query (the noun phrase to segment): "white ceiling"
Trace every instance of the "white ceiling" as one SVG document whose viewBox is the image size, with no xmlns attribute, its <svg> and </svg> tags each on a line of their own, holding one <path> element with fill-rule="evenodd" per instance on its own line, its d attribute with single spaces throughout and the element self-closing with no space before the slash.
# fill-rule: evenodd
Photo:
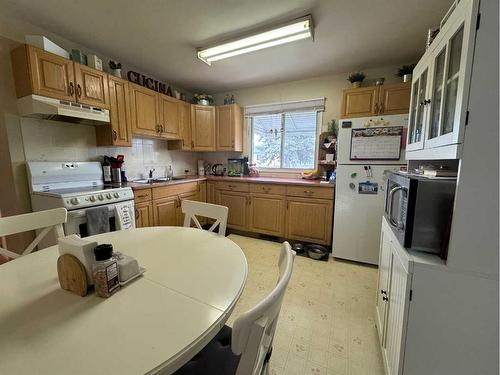
<svg viewBox="0 0 500 375">
<path fill-rule="evenodd" d="M 0 7 L 14 13 L 22 19 L 72 41 L 121 60 L 124 64 L 139 67 L 161 79 L 189 90 L 214 92 L 291 80 L 413 61 L 423 53 L 428 28 L 439 23 L 452 0 L 202 0 L 117 0 L 113 1 L 91 0 L 82 1 L 74 0 L 0 0 Z M 210 67 L 196 58 L 196 48 L 229 38 L 260 26 L 308 14 L 312 14 L 315 25 L 315 41 L 301 41 L 216 62 Z"/>
</svg>

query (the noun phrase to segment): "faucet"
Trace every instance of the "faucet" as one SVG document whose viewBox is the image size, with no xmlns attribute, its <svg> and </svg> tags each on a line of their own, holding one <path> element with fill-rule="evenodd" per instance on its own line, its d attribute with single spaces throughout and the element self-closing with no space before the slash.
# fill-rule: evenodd
<svg viewBox="0 0 500 375">
<path fill-rule="evenodd" d="M 149 172 L 149 179 L 153 179 L 153 172 L 155 171 L 154 167 L 153 169 L 150 169 Z"/>
</svg>

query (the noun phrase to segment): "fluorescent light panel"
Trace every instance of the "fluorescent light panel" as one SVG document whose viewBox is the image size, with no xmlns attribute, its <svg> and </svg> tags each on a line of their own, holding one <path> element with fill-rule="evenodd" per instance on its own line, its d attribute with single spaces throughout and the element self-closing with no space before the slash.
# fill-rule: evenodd
<svg viewBox="0 0 500 375">
<path fill-rule="evenodd" d="M 212 47 L 199 50 L 197 54 L 200 59 L 210 66 L 212 61 L 216 61 L 238 55 L 295 41 L 308 38 L 313 36 L 312 21 L 310 15 L 293 21 L 285 25 L 279 26 L 273 29 L 247 37 Z"/>
</svg>

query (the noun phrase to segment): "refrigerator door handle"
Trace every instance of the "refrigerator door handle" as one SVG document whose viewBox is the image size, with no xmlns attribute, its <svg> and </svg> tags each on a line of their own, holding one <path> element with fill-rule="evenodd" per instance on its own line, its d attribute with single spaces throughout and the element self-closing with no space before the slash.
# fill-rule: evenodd
<svg viewBox="0 0 500 375">
<path fill-rule="evenodd" d="M 388 211 L 389 221 L 392 226 L 398 229 L 400 228 L 400 224 L 395 220 L 393 219 L 392 212 L 392 208 L 394 196 L 395 193 L 400 190 L 402 190 L 405 188 L 402 186 L 396 186 L 390 190 L 388 198 Z"/>
</svg>

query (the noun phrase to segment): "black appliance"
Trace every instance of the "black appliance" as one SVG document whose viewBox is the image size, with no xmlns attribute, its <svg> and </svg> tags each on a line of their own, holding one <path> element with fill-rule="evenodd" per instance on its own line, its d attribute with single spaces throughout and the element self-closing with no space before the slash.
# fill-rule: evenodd
<svg viewBox="0 0 500 375">
<path fill-rule="evenodd" d="M 456 186 L 456 178 L 434 178 L 386 171 L 387 178 L 384 215 L 402 246 L 408 249 L 437 254 L 444 260 L 447 256 L 448 245 Z"/>
</svg>

